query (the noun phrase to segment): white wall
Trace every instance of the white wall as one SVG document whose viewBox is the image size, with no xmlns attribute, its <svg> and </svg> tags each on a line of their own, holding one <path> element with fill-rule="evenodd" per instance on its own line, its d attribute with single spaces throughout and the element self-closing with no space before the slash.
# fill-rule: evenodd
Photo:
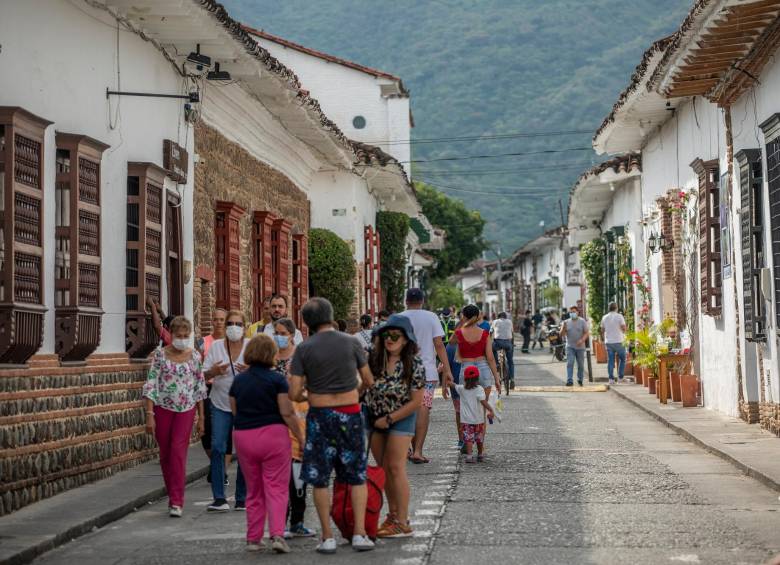
<svg viewBox="0 0 780 565">
<path fill-rule="evenodd" d="M 375 76 L 286 47 L 265 39 L 253 36 L 268 51 L 296 73 L 305 89 L 309 90 L 319 102 L 326 115 L 333 120 L 348 138 L 377 145 L 403 163 L 408 175 L 410 171 L 410 143 L 386 143 L 390 141 L 408 142 L 410 135 L 410 102 L 408 97 L 383 98 L 379 87 L 383 84 L 394 84 L 392 80 Z M 366 119 L 366 128 L 356 129 L 353 125 L 353 119 L 359 115 Z"/>
<path fill-rule="evenodd" d="M 3 2 L 0 29 L 2 48 L 0 55 L 0 105 L 19 106 L 55 123 L 46 131 L 45 160 L 45 301 L 47 308 L 44 342 L 40 353 L 54 353 L 54 311 L 55 131 L 86 134 L 112 146 L 103 154 L 101 195 L 102 205 L 101 239 L 102 255 L 102 306 L 104 311 L 102 337 L 98 352 L 125 352 L 125 265 L 126 185 L 128 161 L 147 161 L 162 165 L 162 143 L 165 138 L 175 140 L 192 154 L 193 135 L 181 118 L 182 101 L 173 99 L 114 97 L 106 99 L 106 88 L 116 89 L 119 70 L 122 90 L 165 93 L 182 93 L 182 82 L 171 66 L 153 46 L 132 33 L 120 29 L 118 52 L 116 23 L 106 13 L 89 8 L 86 3 L 79 3 L 79 8 L 64 0 L 44 2 Z M 182 213 L 184 261 L 192 261 L 192 171 L 190 167 L 189 183 L 184 187 Z M 192 316 L 192 282 L 184 286 L 185 315 Z M 175 186 L 167 181 L 168 189 Z"/>
</svg>

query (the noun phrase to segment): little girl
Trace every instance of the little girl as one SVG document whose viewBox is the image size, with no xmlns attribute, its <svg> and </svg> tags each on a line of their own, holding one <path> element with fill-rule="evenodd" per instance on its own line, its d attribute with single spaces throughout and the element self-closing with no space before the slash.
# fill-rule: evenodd
<svg viewBox="0 0 780 565">
<path fill-rule="evenodd" d="M 491 419 L 494 415 L 487 401 L 484 388 L 479 384 L 480 372 L 476 366 L 470 365 L 464 369 L 464 384 L 456 384 L 455 388 L 460 396 L 460 417 L 463 430 L 463 438 L 465 445 L 466 463 L 483 462 L 484 438 L 485 425 L 484 420 L 484 413 L 480 406 L 481 405 Z M 476 458 L 472 455 L 472 446 L 476 442 L 478 454 Z"/>
</svg>

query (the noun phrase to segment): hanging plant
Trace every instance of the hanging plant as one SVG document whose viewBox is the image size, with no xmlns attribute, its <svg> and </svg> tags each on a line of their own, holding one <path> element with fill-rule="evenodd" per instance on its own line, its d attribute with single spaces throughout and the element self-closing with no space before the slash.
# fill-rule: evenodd
<svg viewBox="0 0 780 565">
<path fill-rule="evenodd" d="M 380 237 L 381 286 L 385 294 L 385 307 L 393 312 L 403 310 L 403 301 L 406 276 L 406 240 L 410 227 L 410 220 L 408 216 L 400 212 L 381 211 L 376 214 L 376 227 Z"/>
</svg>

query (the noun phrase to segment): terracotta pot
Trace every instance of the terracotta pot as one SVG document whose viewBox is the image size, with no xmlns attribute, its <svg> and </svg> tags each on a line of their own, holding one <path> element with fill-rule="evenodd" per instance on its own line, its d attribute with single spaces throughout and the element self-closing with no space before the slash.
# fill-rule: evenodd
<svg viewBox="0 0 780 565">
<path fill-rule="evenodd" d="M 643 382 L 643 375 L 641 367 L 637 366 L 634 366 L 633 371 L 634 376 L 635 380 L 635 383 L 641 385 Z"/>
<path fill-rule="evenodd" d="M 671 398 L 673 402 L 678 402 L 681 400 L 680 381 L 681 377 L 679 373 L 674 371 L 670 371 L 671 394 Z"/>
<path fill-rule="evenodd" d="M 627 375 L 633 374 L 633 365 L 631 362 L 627 362 L 625 366 L 624 374 Z"/>
<path fill-rule="evenodd" d="M 657 396 L 657 383 L 658 379 L 655 377 L 651 377 L 649 378 L 648 379 L 648 393 L 651 394 L 656 394 Z"/>
<path fill-rule="evenodd" d="M 681 399 L 683 407 L 694 407 L 699 406 L 700 396 L 700 383 L 697 375 L 687 374 L 685 375 L 680 375 L 680 381 Z"/>
<path fill-rule="evenodd" d="M 597 364 L 598 363 L 602 364 L 607 363 L 608 359 L 606 347 L 602 342 L 598 341 L 593 341 Z"/>
<path fill-rule="evenodd" d="M 643 384 L 645 387 L 649 387 L 649 382 L 651 377 L 651 373 L 649 369 L 643 366 L 642 371 L 642 378 Z"/>
</svg>

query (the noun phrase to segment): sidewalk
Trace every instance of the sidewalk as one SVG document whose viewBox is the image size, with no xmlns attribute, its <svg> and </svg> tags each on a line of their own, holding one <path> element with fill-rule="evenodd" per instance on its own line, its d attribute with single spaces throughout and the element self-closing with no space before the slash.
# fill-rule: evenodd
<svg viewBox="0 0 780 565">
<path fill-rule="evenodd" d="M 732 464 L 749 476 L 780 492 L 780 439 L 755 425 L 748 424 L 736 418 L 729 417 L 703 407 L 693 408 L 683 408 L 680 403 L 661 404 L 655 395 L 648 394 L 646 387 L 629 383 L 610 387 L 611 392 L 645 412 L 683 437 Z M 607 382 L 606 364 L 596 364 L 594 359 L 593 367 L 594 381 Z"/>
<path fill-rule="evenodd" d="M 156 459 L 119 473 L 112 477 L 73 489 L 33 504 L 0 518 L 0 565 L 28 563 L 41 554 L 93 530 L 104 526 L 163 496 L 165 492 L 159 463 Z M 188 471 L 187 481 L 191 482 L 206 475 L 209 461 L 199 443 L 191 446 L 188 455 L 187 467 Z"/>
</svg>

